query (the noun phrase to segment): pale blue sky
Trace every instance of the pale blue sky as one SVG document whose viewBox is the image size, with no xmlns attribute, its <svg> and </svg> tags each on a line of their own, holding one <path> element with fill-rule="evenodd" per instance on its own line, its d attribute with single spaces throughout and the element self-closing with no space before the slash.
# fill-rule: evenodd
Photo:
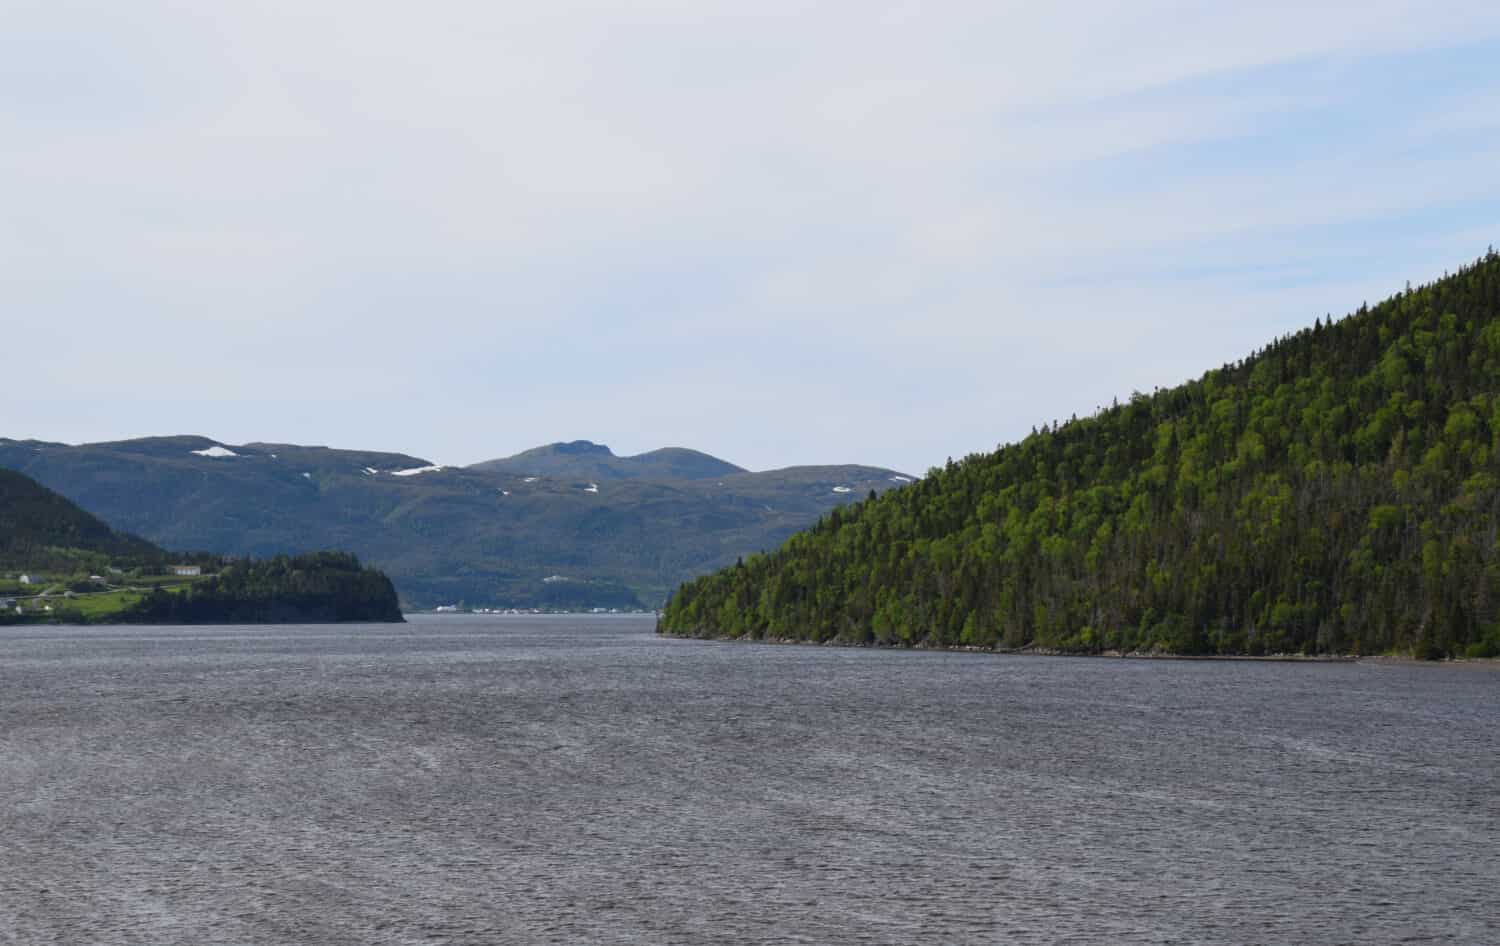
<svg viewBox="0 0 1500 946">
<path fill-rule="evenodd" d="M 594 438 L 625 452 L 689 445 L 753 468 L 817 462 L 869 462 L 916 472 L 1138 390 L 1181 382 L 1283 333 L 1463 265 L 1500 238 L 1500 11 L 1491 3 L 1101 4 L 686 2 L 121 4 L 0 2 L 0 349 L 0 435 L 74 442 L 173 432 L 397 450 L 467 464 L 557 439 Z"/>
</svg>

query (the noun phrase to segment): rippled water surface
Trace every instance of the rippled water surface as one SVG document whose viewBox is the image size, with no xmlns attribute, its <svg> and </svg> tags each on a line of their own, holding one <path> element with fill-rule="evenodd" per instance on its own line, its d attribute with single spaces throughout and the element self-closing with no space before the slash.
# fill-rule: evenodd
<svg viewBox="0 0 1500 946">
<path fill-rule="evenodd" d="M 0 942 L 25 944 L 956 943 L 1500 943 L 1500 672 L 1492 667 L 1085 660 L 659 641 L 644 618 L 486 618 L 458 616 L 394 626 L 218 628 L 11 628 L 0 632 Z"/>
</svg>

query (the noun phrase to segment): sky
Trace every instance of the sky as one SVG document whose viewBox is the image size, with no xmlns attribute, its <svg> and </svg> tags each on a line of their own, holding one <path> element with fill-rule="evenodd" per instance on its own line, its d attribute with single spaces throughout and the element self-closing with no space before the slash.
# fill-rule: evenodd
<svg viewBox="0 0 1500 946">
<path fill-rule="evenodd" d="M 593 439 L 627 455 L 663 446 L 691 446 L 756 470 L 806 463 L 869 463 L 913 473 L 1020 438 L 1036 426 L 1201 375 L 1329 312 L 1337 316 L 1470 262 L 1500 240 L 1500 3 L 1262 3 L 712 2 L 697 0 L 487 2 L 0 2 L 0 436 L 75 443 L 174 433 L 398 451 L 446 464 L 467 464 L 558 440 Z"/>
</svg>

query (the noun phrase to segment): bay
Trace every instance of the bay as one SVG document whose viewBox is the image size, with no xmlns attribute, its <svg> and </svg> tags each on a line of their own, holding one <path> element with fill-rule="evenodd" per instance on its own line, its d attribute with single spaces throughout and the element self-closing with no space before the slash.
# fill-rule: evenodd
<svg viewBox="0 0 1500 946">
<path fill-rule="evenodd" d="M 1500 942 L 1500 675 L 1492 665 L 1318 664 L 1078 659 L 659 640 L 648 617 L 437 616 L 400 626 L 236 627 L 10 627 L 0 640 L 0 943 L 203 944 L 284 943 L 1295 943 Z"/>
</svg>

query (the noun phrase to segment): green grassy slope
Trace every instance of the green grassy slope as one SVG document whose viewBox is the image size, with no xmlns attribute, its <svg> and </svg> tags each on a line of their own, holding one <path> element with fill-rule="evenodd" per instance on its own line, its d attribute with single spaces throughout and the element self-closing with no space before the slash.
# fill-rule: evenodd
<svg viewBox="0 0 1500 946">
<path fill-rule="evenodd" d="M 667 633 L 887 643 L 1229 654 L 1375 652 L 1492 655 L 1500 648 L 1500 261 L 1494 252 L 1458 273 L 1332 324 L 1319 323 L 1194 381 L 1034 434 L 1021 442 L 935 471 L 921 483 L 831 515 L 775 552 L 682 586 L 661 619 Z"/>
</svg>

